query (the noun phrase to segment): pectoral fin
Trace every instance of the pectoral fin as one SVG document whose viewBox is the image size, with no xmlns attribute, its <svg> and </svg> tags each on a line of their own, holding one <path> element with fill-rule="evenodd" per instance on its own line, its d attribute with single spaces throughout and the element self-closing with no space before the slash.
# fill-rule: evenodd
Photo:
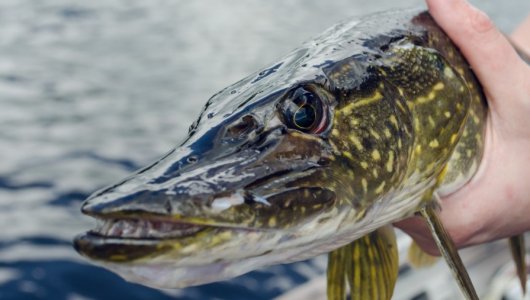
<svg viewBox="0 0 530 300">
<path fill-rule="evenodd" d="M 371 299 L 376 300 L 386 300 L 391 299 L 398 273 L 398 255 L 395 235 L 392 227 L 386 226 L 375 231 L 347 245 L 335 250 L 329 254 L 328 267 L 328 299 L 333 300 L 346 299 L 346 284 L 350 286 L 351 300 Z"/>
<path fill-rule="evenodd" d="M 524 233 L 519 235 L 515 236 L 509 238 L 509 242 L 513 259 L 515 263 L 517 272 L 521 285 L 522 291 L 523 289 L 523 294 L 526 294 L 527 270 L 526 272 L 526 257 L 525 259 L 526 252 L 524 238 Z"/>
<path fill-rule="evenodd" d="M 432 204 L 430 204 L 421 209 L 420 213 L 426 221 L 440 252 L 446 261 L 453 274 L 453 275 L 466 299 L 473 300 L 477 300 L 479 299 L 472 283 L 455 246 L 453 242 L 440 221 L 437 212 Z"/>
<path fill-rule="evenodd" d="M 410 265 L 415 268 L 424 268 L 429 267 L 433 265 L 437 262 L 439 258 L 435 256 L 433 256 L 423 251 L 418 244 L 414 241 L 413 241 L 409 247 L 408 252 L 408 260 Z"/>
</svg>

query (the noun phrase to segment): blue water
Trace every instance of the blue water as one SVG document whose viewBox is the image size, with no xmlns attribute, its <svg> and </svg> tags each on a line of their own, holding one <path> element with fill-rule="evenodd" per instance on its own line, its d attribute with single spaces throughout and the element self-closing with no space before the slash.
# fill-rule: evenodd
<svg viewBox="0 0 530 300">
<path fill-rule="evenodd" d="M 81 201 L 94 190 L 116 181 L 160 156 L 179 142 L 209 96 L 225 86 L 262 67 L 334 23 L 347 17 L 390 8 L 422 5 L 421 0 L 393 1 L 366 1 L 340 0 L 331 2 L 302 0 L 284 1 L 233 0 L 229 1 L 109 0 L 74 1 L 62 0 L 0 0 L 0 197 L 0 299 L 185 299 L 270 299 L 324 272 L 326 262 L 323 257 L 290 265 L 272 266 L 228 281 L 180 290 L 161 291 L 126 282 L 107 270 L 93 266 L 77 255 L 70 245 L 73 236 L 94 226 L 92 219 L 81 215 L 79 210 Z M 503 30 L 510 31 L 530 10 L 530 2 L 522 0 L 494 4 L 485 1 L 474 1 L 488 11 Z"/>
</svg>

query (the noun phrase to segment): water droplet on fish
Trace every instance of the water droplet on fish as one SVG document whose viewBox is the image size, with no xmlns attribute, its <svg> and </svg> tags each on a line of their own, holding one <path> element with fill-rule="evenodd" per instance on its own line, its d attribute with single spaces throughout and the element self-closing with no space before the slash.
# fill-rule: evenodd
<svg viewBox="0 0 530 300">
<path fill-rule="evenodd" d="M 215 113 L 211 112 L 207 114 L 207 118 L 209 119 L 213 118 L 214 114 Z"/>
<path fill-rule="evenodd" d="M 222 197 L 214 199 L 211 205 L 212 210 L 218 212 L 225 210 L 233 206 L 239 205 L 244 203 L 244 198 L 242 194 L 239 191 L 234 194 L 230 195 L 226 197 Z"/>
<path fill-rule="evenodd" d="M 237 92 L 237 90 L 234 90 L 230 91 L 230 94 L 236 94 Z"/>
<path fill-rule="evenodd" d="M 253 201 L 263 204 L 267 206 L 270 206 L 271 205 L 267 200 L 266 198 L 258 195 L 252 195 Z"/>
</svg>

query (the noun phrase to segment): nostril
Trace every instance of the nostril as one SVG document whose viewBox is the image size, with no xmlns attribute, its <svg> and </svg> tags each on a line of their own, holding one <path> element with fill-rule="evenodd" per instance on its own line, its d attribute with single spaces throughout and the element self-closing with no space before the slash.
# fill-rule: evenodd
<svg viewBox="0 0 530 300">
<path fill-rule="evenodd" d="M 198 162 L 199 159 L 197 155 L 190 155 L 192 156 L 188 156 L 186 160 L 189 164 L 193 164 L 197 162 Z"/>
<path fill-rule="evenodd" d="M 226 130 L 226 135 L 224 135 L 228 138 L 239 138 L 245 135 L 247 135 L 254 130 L 258 128 L 258 123 L 254 116 L 250 115 L 245 115 L 235 124 L 231 126 Z"/>
</svg>

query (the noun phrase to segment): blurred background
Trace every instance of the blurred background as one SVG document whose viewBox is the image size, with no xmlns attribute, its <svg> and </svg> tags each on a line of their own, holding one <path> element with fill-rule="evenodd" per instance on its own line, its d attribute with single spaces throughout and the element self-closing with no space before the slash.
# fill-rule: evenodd
<svg viewBox="0 0 530 300">
<path fill-rule="evenodd" d="M 226 0 L 151 0 L 147 1 L 117 0 L 74 1 L 70 0 L 0 0 L 0 299 L 270 299 L 283 295 L 284 299 L 317 299 L 321 296 L 313 288 L 321 286 L 326 263 L 325 257 L 288 265 L 272 266 L 228 281 L 180 290 L 161 291 L 126 282 L 109 271 L 93 266 L 77 255 L 71 246 L 73 236 L 94 226 L 94 221 L 80 214 L 80 203 L 94 190 L 115 182 L 134 170 L 151 162 L 178 144 L 208 98 L 222 88 L 263 67 L 335 23 L 348 17 L 400 7 L 425 6 L 421 0 L 382 1 L 340 0 L 328 1 L 306 0 Z M 518 298 L 508 265 L 509 253 L 503 242 L 465 251 L 481 293 L 502 299 L 492 289 L 506 289 Z M 443 264 L 420 272 L 410 270 L 403 264 L 395 299 L 454 299 L 459 296 Z M 530 0 L 487 1 L 478 0 L 473 2 L 488 13 L 503 31 L 510 32 L 530 11 Z M 400 243 L 406 245 L 406 237 Z"/>
</svg>

